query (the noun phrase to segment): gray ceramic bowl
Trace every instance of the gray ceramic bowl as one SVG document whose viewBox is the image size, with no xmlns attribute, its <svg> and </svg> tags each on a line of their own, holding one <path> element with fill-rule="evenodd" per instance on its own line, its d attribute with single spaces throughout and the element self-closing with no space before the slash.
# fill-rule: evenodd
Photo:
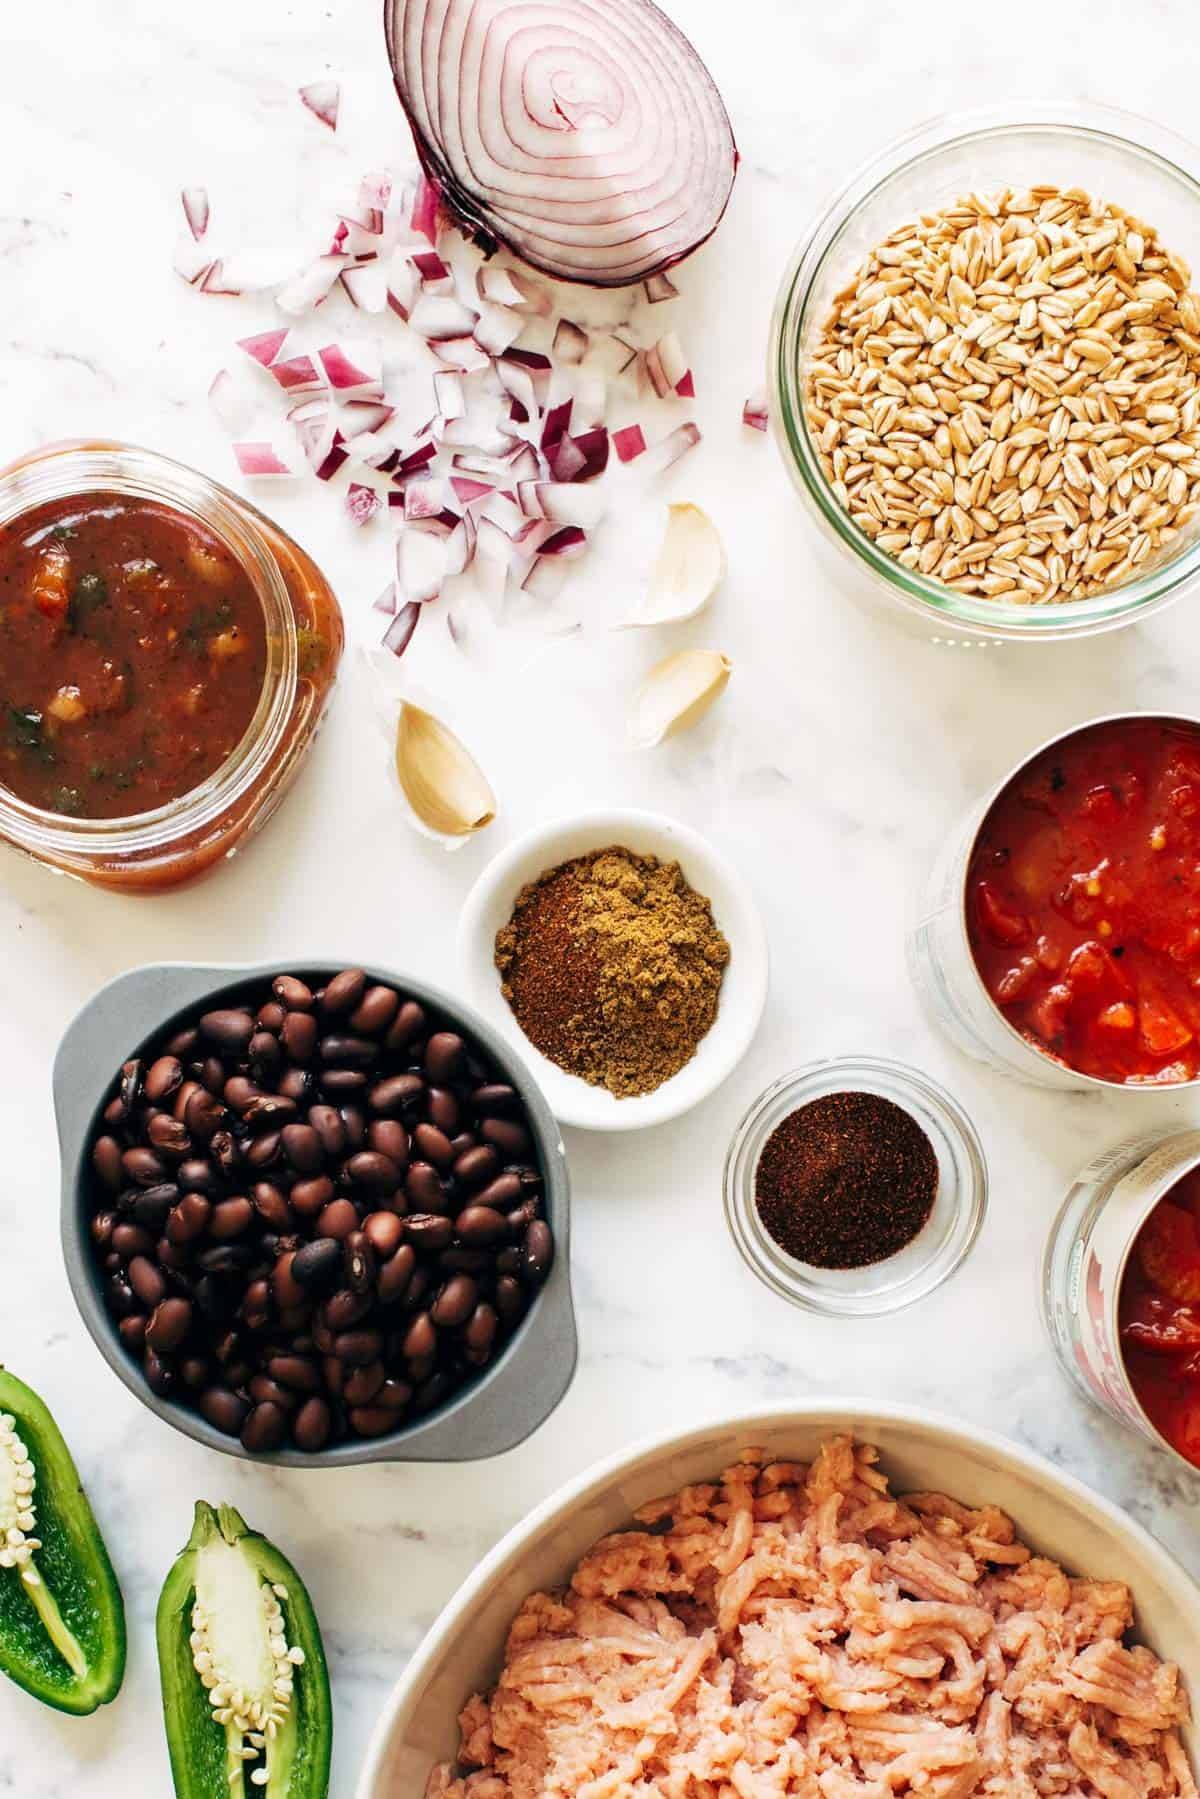
<svg viewBox="0 0 1200 1799">
<path fill-rule="evenodd" d="M 370 1462 L 464 1461 L 493 1456 L 515 1446 L 535 1430 L 562 1399 L 575 1373 L 577 1342 L 569 1276 L 569 1182 L 562 1136 L 545 1100 L 513 1047 L 470 1008 L 427 982 L 381 967 L 367 967 L 370 978 L 395 985 L 472 1036 L 521 1095 L 531 1121 L 544 1174 L 547 1218 L 555 1235 L 556 1255 L 550 1276 L 509 1344 L 485 1374 L 431 1415 L 380 1439 L 344 1442 L 312 1455 L 291 1449 L 253 1456 L 191 1409 L 154 1395 L 120 1342 L 102 1297 L 101 1275 L 89 1241 L 92 1184 L 87 1149 L 121 1062 L 213 1005 L 232 1003 L 247 987 L 261 987 L 279 973 L 292 972 L 321 981 L 345 963 L 298 957 L 294 961 L 259 965 L 161 964 L 135 969 L 104 986 L 76 1017 L 64 1036 L 55 1061 L 53 1084 L 62 1163 L 62 1241 L 68 1279 L 85 1325 L 109 1365 L 135 1396 L 167 1423 L 209 1448 L 256 1462 L 310 1468 L 338 1467 Z"/>
</svg>

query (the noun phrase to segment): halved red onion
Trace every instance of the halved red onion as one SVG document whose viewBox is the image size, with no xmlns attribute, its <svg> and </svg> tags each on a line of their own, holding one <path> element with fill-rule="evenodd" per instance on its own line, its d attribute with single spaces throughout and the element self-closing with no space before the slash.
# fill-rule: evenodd
<svg viewBox="0 0 1200 1799">
<path fill-rule="evenodd" d="M 503 242 L 531 263 L 563 279 L 610 287 L 648 279 L 690 253 L 713 232 L 726 208 L 738 158 L 728 118 L 712 78 L 689 41 L 649 0 L 385 0 L 385 25 L 395 81 L 425 167 L 448 205 L 485 243 Z"/>
<path fill-rule="evenodd" d="M 332 130 L 336 130 L 340 100 L 340 85 L 336 81 L 324 80 L 309 84 L 299 89 L 299 96 L 303 104 L 320 120 Z"/>
<path fill-rule="evenodd" d="M 198 243 L 204 236 L 209 222 L 210 207 L 207 189 L 198 187 L 186 187 L 181 190 L 181 202 L 187 224 L 193 238 Z"/>
</svg>

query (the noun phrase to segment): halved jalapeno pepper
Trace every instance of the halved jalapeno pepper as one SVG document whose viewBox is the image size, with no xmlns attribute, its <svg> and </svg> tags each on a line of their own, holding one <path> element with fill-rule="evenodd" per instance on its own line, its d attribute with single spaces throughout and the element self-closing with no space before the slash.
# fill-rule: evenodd
<svg viewBox="0 0 1200 1799">
<path fill-rule="evenodd" d="M 177 1799 L 325 1799 L 328 1789 L 332 1740 L 332 1705 L 320 1629 L 311 1601 L 294 1567 L 266 1538 L 250 1530 L 234 1508 L 197 1502 L 192 1535 L 168 1576 L 158 1606 L 157 1635 L 165 1724 Z"/>
<path fill-rule="evenodd" d="M 0 1367 L 0 1669 L 33 1696 L 62 1711 L 86 1715 L 116 1697 L 124 1675 L 126 1652 L 124 1607 L 117 1579 L 66 1443 L 44 1402 L 20 1380 Z"/>
</svg>

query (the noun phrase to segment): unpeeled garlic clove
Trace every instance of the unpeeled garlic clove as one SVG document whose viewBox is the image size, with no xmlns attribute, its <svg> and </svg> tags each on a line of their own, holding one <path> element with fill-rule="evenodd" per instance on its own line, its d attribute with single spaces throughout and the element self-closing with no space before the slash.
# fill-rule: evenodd
<svg viewBox="0 0 1200 1799">
<path fill-rule="evenodd" d="M 630 742 L 638 747 L 652 747 L 674 733 L 688 728 L 702 716 L 723 691 L 730 677 L 732 664 L 724 654 L 711 650 L 691 649 L 671 654 L 651 670 L 635 696 L 629 720 Z"/>
<path fill-rule="evenodd" d="M 708 602 L 725 575 L 726 560 L 722 541 L 709 516 L 692 503 L 672 503 L 669 507 L 667 528 L 646 593 L 629 623 L 639 626 L 651 626 L 682 621 L 697 614 Z"/>
<path fill-rule="evenodd" d="M 395 746 L 395 764 L 402 789 L 414 814 L 426 827 L 440 835 L 463 837 L 483 828 L 495 819 L 496 799 L 480 768 L 457 736 L 435 716 L 423 708 L 405 701 L 401 706 Z"/>
</svg>

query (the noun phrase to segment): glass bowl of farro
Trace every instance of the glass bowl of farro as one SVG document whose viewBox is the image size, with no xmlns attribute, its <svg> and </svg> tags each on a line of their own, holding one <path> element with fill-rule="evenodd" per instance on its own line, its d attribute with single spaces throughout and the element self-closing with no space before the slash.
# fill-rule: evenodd
<svg viewBox="0 0 1200 1799">
<path fill-rule="evenodd" d="M 929 123 L 874 158 L 826 208 L 793 258 L 777 299 L 769 367 L 775 435 L 799 491 L 833 543 L 859 567 L 857 586 L 941 641 L 1058 639 L 1092 634 L 1134 621 L 1196 585 L 1200 570 L 1200 292 L 1200 151 L 1148 120 L 1097 105 L 1028 105 L 1018 119 L 995 108 Z"/>
</svg>

